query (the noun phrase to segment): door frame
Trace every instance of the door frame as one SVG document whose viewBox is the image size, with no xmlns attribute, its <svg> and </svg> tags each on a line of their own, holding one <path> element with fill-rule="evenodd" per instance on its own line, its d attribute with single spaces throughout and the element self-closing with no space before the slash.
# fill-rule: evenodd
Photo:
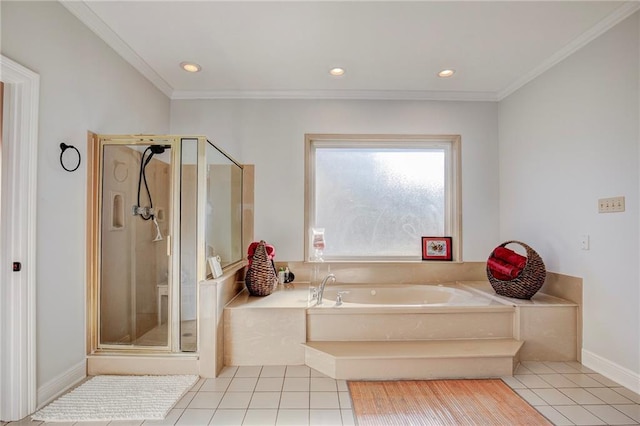
<svg viewBox="0 0 640 426">
<path fill-rule="evenodd" d="M 20 420 L 35 411 L 37 391 L 36 372 L 36 224 L 39 82 L 39 75 L 0 54 L 0 76 L 5 88 L 4 98 L 5 112 L 2 153 L 3 161 L 1 185 L 0 244 L 0 360 L 0 420 L 7 421 Z M 13 272 L 11 265 L 15 260 L 23 265 L 21 272 Z"/>
</svg>

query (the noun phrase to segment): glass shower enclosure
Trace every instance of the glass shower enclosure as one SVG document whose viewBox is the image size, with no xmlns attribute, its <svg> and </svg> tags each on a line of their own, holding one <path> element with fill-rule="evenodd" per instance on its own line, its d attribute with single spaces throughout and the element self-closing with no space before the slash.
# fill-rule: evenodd
<svg viewBox="0 0 640 426">
<path fill-rule="evenodd" d="M 151 136 L 91 135 L 90 145 L 89 250 L 89 353 L 105 351 L 197 352 L 197 283 L 210 275 L 207 258 L 219 257 L 223 267 L 242 261 L 242 166 L 202 136 Z"/>
</svg>

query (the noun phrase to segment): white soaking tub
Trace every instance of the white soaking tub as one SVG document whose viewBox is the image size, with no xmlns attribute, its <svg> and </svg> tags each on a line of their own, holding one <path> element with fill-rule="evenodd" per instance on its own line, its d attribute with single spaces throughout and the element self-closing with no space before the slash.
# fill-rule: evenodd
<svg viewBox="0 0 640 426">
<path fill-rule="evenodd" d="M 380 306 L 393 307 L 457 306 L 485 306 L 491 303 L 491 300 L 463 289 L 453 286 L 421 284 L 398 284 L 380 285 L 358 284 L 341 284 L 327 286 L 324 291 L 323 306 L 335 306 L 340 294 L 343 303 L 337 307 L 356 307 L 360 304 L 364 307 Z M 312 300 L 311 307 L 316 303 Z"/>
</svg>

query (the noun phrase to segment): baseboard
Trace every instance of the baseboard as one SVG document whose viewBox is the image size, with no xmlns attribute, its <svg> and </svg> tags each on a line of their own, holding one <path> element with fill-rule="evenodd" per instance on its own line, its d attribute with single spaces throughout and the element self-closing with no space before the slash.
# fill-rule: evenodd
<svg viewBox="0 0 640 426">
<path fill-rule="evenodd" d="M 640 394 L 640 374 L 639 374 L 606 359 L 587 350 L 583 349 L 582 352 L 582 364 L 587 367 L 610 379 L 635 392 Z"/>
<path fill-rule="evenodd" d="M 86 359 L 84 359 L 74 366 L 38 388 L 37 393 L 37 409 L 39 409 L 50 402 L 86 377 L 87 366 L 86 365 Z"/>
</svg>

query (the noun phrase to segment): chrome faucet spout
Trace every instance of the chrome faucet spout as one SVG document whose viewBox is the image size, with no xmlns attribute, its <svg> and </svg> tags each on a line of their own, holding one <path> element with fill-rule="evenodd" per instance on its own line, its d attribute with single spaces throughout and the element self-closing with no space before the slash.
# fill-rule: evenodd
<svg viewBox="0 0 640 426">
<path fill-rule="evenodd" d="M 331 279 L 334 283 L 336 282 L 336 278 L 334 274 L 330 273 L 323 279 L 319 287 L 317 298 L 316 306 L 322 305 L 323 301 L 323 296 L 324 290 L 328 280 Z"/>
</svg>

